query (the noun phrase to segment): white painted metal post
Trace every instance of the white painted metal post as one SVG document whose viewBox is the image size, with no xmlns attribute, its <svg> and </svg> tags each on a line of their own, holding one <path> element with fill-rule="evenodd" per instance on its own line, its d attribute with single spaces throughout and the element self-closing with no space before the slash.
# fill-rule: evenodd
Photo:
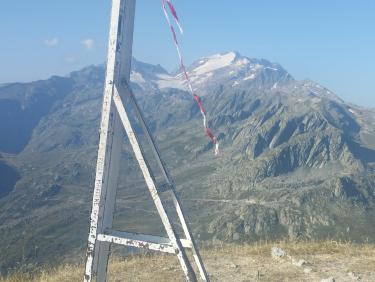
<svg viewBox="0 0 375 282">
<path fill-rule="evenodd" d="M 102 242 L 97 240 L 97 235 L 103 233 L 106 228 L 112 227 L 113 215 L 118 178 L 120 151 L 121 153 L 122 129 L 117 112 L 113 106 L 113 102 L 112 98 L 114 89 L 114 82 L 123 80 L 128 82 L 130 78 L 131 52 L 134 18 L 135 0 L 112 0 L 112 6 L 111 19 L 105 84 L 100 131 L 100 135 L 95 184 L 88 242 L 86 267 L 85 270 L 85 281 L 91 281 L 95 274 L 97 277 L 97 281 L 106 281 L 106 274 L 108 260 L 109 246 L 109 242 Z M 128 33 L 122 32 L 125 25 Z M 123 51 L 127 46 L 130 50 Z M 121 41 L 128 42 L 121 45 Z"/>
<path fill-rule="evenodd" d="M 121 81 L 128 83 L 130 82 L 130 75 L 132 52 L 134 22 L 135 6 L 135 0 L 121 0 L 117 25 L 117 39 L 113 87 L 118 83 Z M 107 195 L 105 199 L 104 214 L 103 224 L 101 234 L 105 230 L 112 227 L 118 182 L 119 165 L 121 154 L 121 149 L 123 141 L 123 128 L 114 106 L 112 103 L 111 115 L 113 115 L 114 121 L 113 143 L 111 151 L 107 151 L 110 155 L 110 163 L 108 177 L 108 184 Z M 107 242 L 100 242 L 97 267 L 97 281 L 106 281 L 107 269 L 110 244 Z M 96 266 L 94 263 L 94 270 Z"/>
</svg>

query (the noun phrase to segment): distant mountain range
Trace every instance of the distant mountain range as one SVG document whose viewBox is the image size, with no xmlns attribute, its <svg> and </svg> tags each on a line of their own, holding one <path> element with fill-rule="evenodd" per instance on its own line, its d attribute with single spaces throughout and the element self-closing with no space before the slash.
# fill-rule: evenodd
<svg viewBox="0 0 375 282">
<path fill-rule="evenodd" d="M 217 133 L 221 149 L 220 157 L 213 156 L 212 145 L 204 135 L 198 109 L 187 92 L 180 73 L 169 73 L 161 67 L 133 60 L 132 87 L 161 149 L 163 157 L 171 171 L 197 238 L 203 240 L 246 241 L 281 238 L 297 239 L 312 238 L 327 238 L 375 242 L 375 111 L 344 102 L 328 89 L 312 81 L 297 81 L 281 66 L 263 59 L 251 59 L 234 52 L 230 52 L 199 59 L 188 68 L 195 90 L 201 95 L 207 109 L 210 127 Z M 104 66 L 91 66 L 64 77 L 54 76 L 47 80 L 0 86 L 0 267 L 3 271 L 18 264 L 33 262 L 48 263 L 82 258 L 86 242 L 94 178 L 104 74 Z M 162 233 L 162 227 L 125 138 L 122 156 L 122 169 L 115 224 L 117 228 L 148 233 Z"/>
</svg>

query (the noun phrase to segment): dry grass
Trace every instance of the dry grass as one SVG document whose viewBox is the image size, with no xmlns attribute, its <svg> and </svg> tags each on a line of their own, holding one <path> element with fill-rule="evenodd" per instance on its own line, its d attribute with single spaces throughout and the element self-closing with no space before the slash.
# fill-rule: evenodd
<svg viewBox="0 0 375 282">
<path fill-rule="evenodd" d="M 363 281 L 375 281 L 375 246 L 370 244 L 357 245 L 350 243 L 330 241 L 328 242 L 293 242 L 263 243 L 247 245 L 232 245 L 224 244 L 202 249 L 202 255 L 212 281 L 319 281 L 324 278 L 333 276 L 339 281 L 354 281 L 349 277 L 348 272 L 359 273 Z M 124 258 L 115 257 L 111 259 L 109 267 L 109 281 L 184 281 L 178 262 L 174 256 L 154 254 L 144 254 L 142 255 L 134 255 Z M 83 275 L 83 265 L 65 265 L 56 268 L 39 270 L 36 274 L 32 275 L 25 273 L 15 273 L 8 277 L 0 280 L 2 282 L 17 282 L 21 281 L 46 282 L 61 282 L 82 281 Z M 309 263 L 302 267 L 294 266 L 289 258 L 275 260 L 271 258 L 270 250 L 275 245 L 282 248 L 293 258 L 305 260 Z M 310 268 L 311 272 L 305 273 L 304 268 Z"/>
</svg>

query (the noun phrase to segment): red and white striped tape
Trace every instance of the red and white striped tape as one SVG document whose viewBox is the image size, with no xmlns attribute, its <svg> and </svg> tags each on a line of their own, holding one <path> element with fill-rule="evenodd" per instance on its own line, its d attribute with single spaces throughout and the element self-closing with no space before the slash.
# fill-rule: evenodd
<svg viewBox="0 0 375 282">
<path fill-rule="evenodd" d="M 219 155 L 219 144 L 217 139 L 208 127 L 207 122 L 206 111 L 202 102 L 201 98 L 194 92 L 190 78 L 184 64 L 182 53 L 177 39 L 177 35 L 169 17 L 167 10 L 167 6 L 174 19 L 176 24 L 178 27 L 181 34 L 184 32 L 181 26 L 175 9 L 173 5 L 170 0 L 161 0 L 164 14 L 171 31 L 173 38 L 174 43 L 179 57 L 180 63 L 180 67 L 183 73 L 188 86 L 190 92 L 193 98 L 196 102 L 199 108 L 203 118 L 203 124 L 206 135 L 209 137 L 214 144 L 215 151 L 215 155 Z"/>
</svg>

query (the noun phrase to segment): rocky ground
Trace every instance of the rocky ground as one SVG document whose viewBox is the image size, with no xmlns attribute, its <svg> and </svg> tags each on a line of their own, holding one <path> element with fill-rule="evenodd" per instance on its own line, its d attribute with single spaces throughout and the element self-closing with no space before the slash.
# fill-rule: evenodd
<svg viewBox="0 0 375 282">
<path fill-rule="evenodd" d="M 314 281 L 375 281 L 375 246 L 368 244 L 357 245 L 348 243 L 331 242 L 265 243 L 253 245 L 223 245 L 204 248 L 202 253 L 211 281 Z M 122 258 L 115 256 L 110 263 L 109 270 L 109 281 L 184 281 L 182 274 L 176 259 L 171 255 L 143 254 Z M 83 273 L 83 264 L 76 265 L 64 265 L 55 269 L 37 271 L 35 275 L 16 273 L 6 279 L 0 279 L 1 282 L 31 281 L 37 282 L 70 281 L 81 281 Z"/>
</svg>

